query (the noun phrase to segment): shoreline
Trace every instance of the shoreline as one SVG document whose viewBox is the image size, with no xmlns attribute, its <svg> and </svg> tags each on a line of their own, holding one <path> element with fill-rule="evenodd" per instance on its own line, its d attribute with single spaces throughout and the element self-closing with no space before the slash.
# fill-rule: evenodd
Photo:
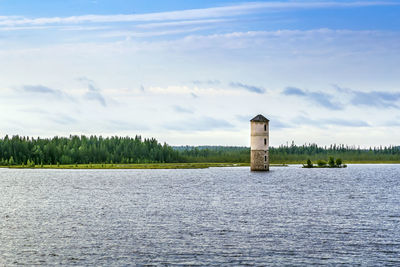
<svg viewBox="0 0 400 267">
<path fill-rule="evenodd" d="M 76 164 L 54 165 L 35 165 L 34 167 L 30 166 L 22 165 L 4 166 L 0 166 L 0 168 L 7 169 L 205 169 L 215 167 L 248 167 L 251 165 L 248 163 L 151 163 L 147 164 Z M 355 162 L 351 161 L 346 163 L 347 165 L 352 164 L 372 164 L 376 165 L 381 164 L 400 164 L 400 161 L 374 162 Z M 304 163 L 299 163 L 278 163 L 270 164 L 270 167 L 286 167 L 290 165 L 301 165 Z"/>
<path fill-rule="evenodd" d="M 36 165 L 33 167 L 24 165 L 4 166 L 0 166 L 0 168 L 17 169 L 204 169 L 212 167 L 237 167 L 250 166 L 250 164 L 244 163 L 151 163 L 147 164 L 76 164 L 54 165 Z"/>
</svg>

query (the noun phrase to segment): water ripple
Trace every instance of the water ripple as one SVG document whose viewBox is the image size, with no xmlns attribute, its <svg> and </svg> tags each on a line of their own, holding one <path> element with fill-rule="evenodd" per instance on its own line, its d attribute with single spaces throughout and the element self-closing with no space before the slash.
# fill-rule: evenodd
<svg viewBox="0 0 400 267">
<path fill-rule="evenodd" d="M 225 266 L 248 265 L 254 266 L 311 265 L 377 265 L 400 266 L 400 165 L 352 165 L 345 169 L 302 169 L 296 166 L 285 168 L 274 168 L 268 173 L 251 173 L 248 168 L 213 168 L 201 170 L 16 170 L 0 169 L 0 266 L 33 265 L 50 266 L 62 264 L 70 266 L 124 266 L 128 265 Z"/>
</svg>

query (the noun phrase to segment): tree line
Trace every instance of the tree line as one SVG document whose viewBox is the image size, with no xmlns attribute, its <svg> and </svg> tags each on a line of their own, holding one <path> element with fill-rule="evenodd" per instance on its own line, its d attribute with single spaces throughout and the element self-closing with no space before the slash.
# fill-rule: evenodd
<svg viewBox="0 0 400 267">
<path fill-rule="evenodd" d="M 179 152 L 166 144 L 160 144 L 155 138 L 143 139 L 139 135 L 134 138 L 128 137 L 110 137 L 104 138 L 100 136 L 92 136 L 88 137 L 84 136 L 54 137 L 50 139 L 23 137 L 17 135 L 12 137 L 6 136 L 0 140 L 0 165 L 45 164 L 45 165 L 54 164 L 77 164 L 100 163 L 150 163 L 181 162 L 181 157 Z"/>
<path fill-rule="evenodd" d="M 250 147 L 201 146 L 184 146 L 174 147 L 160 143 L 154 138 L 144 139 L 140 136 L 130 137 L 123 137 L 81 136 L 72 135 L 68 137 L 34 138 L 16 135 L 11 137 L 6 136 L 0 140 L 0 165 L 19 165 L 82 164 L 145 163 L 182 163 L 186 162 L 195 163 L 250 163 Z M 400 161 L 400 146 L 372 147 L 368 149 L 343 145 L 320 146 L 313 144 L 295 145 L 292 141 L 292 144 L 269 148 L 270 158 L 270 163 L 304 163 L 308 159 L 315 161 L 331 157 L 340 158 L 345 162 L 379 162 Z"/>
<path fill-rule="evenodd" d="M 182 146 L 173 148 L 179 152 L 184 162 L 207 163 L 209 162 L 214 163 L 250 163 L 250 148 L 246 147 L 220 146 L 196 146 L 198 147 L 190 146 Z"/>
<path fill-rule="evenodd" d="M 339 158 L 346 162 L 400 162 L 400 146 L 391 146 L 363 148 L 341 144 L 339 145 L 335 144 L 328 146 L 319 146 L 316 144 L 295 145 L 293 141 L 291 145 L 282 145 L 278 147 L 269 147 L 270 163 L 274 164 L 291 163 L 304 163 L 309 159 L 316 162 L 321 159 L 329 160 L 329 157 Z M 250 148 L 246 147 L 223 147 L 219 146 L 193 147 L 185 146 L 187 147 L 177 147 L 183 157 L 190 162 L 222 162 L 245 163 L 250 162 Z"/>
<path fill-rule="evenodd" d="M 341 144 L 333 144 L 329 146 L 319 146 L 316 144 L 306 144 L 299 146 L 293 143 L 290 145 L 282 145 L 276 148 L 270 148 L 270 154 L 271 160 L 274 164 L 275 162 L 298 163 L 302 163 L 309 159 L 313 161 L 317 161 L 321 159 L 328 159 L 329 157 L 340 158 L 346 162 L 391 162 L 400 161 L 400 146 L 384 146 L 363 148 Z"/>
</svg>

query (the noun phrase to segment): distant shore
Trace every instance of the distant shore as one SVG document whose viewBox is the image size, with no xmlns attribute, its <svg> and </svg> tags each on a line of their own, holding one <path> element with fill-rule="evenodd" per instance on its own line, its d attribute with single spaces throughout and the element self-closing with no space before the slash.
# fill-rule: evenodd
<svg viewBox="0 0 400 267">
<path fill-rule="evenodd" d="M 214 167 L 245 167 L 251 165 L 248 163 L 152 163 L 150 164 L 78 164 L 56 165 L 38 165 L 31 167 L 24 165 L 4 166 L 0 166 L 0 168 L 19 169 L 202 169 Z M 271 164 L 270 167 L 284 167 L 288 165 L 282 164 Z"/>
<path fill-rule="evenodd" d="M 203 169 L 213 167 L 236 167 L 249 166 L 249 163 L 150 163 L 148 164 L 82 164 L 50 165 L 35 165 L 34 167 L 30 167 L 25 165 L 4 166 L 1 168 L 20 169 Z"/>
<path fill-rule="evenodd" d="M 77 164 L 55 165 L 35 165 L 34 167 L 30 166 L 22 165 L 4 166 L 0 166 L 0 168 L 19 169 L 204 169 L 214 167 L 247 167 L 251 165 L 248 163 L 151 163 L 147 164 Z M 400 161 L 390 161 L 368 162 L 362 162 L 350 161 L 345 164 L 400 164 Z M 271 167 L 285 167 L 289 165 L 300 165 L 303 163 L 295 162 L 291 162 L 289 163 L 278 163 L 270 164 Z"/>
</svg>

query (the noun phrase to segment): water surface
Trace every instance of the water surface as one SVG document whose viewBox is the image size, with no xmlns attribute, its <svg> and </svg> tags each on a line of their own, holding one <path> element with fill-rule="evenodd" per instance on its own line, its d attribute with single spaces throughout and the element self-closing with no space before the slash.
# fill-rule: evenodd
<svg viewBox="0 0 400 267">
<path fill-rule="evenodd" d="M 0 266 L 27 265 L 95 265 L 99 266 L 144 265 L 304 265 L 316 264 L 323 265 L 349 264 L 354 265 L 400 265 L 400 165 L 351 165 L 346 169 L 302 169 L 297 166 L 274 168 L 268 173 L 251 173 L 248 167 L 187 170 L 17 170 L 0 169 Z"/>
</svg>

